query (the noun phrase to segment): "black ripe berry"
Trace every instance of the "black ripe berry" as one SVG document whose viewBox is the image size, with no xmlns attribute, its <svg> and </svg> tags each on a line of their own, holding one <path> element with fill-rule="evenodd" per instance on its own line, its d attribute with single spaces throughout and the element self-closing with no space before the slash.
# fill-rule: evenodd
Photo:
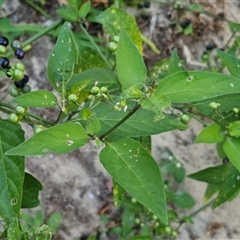
<svg viewBox="0 0 240 240">
<path fill-rule="evenodd" d="M 206 46 L 206 50 L 209 51 L 213 50 L 215 46 L 213 44 L 209 44 Z"/>
<path fill-rule="evenodd" d="M 224 163 L 222 164 L 226 164 L 230 161 L 229 160 L 226 156 L 225 158 L 223 158 L 222 162 Z"/>
<path fill-rule="evenodd" d="M 28 75 L 23 74 L 25 75 L 24 76 L 22 80 L 21 80 L 25 85 L 29 80 L 29 79 Z"/>
<path fill-rule="evenodd" d="M 0 63 L 1 67 L 5 69 L 9 67 L 9 62 L 8 58 L 2 57 L 0 59 Z"/>
<path fill-rule="evenodd" d="M 138 3 L 137 7 L 139 8 L 137 9 L 142 9 L 143 8 L 143 4 L 142 3 Z"/>
<path fill-rule="evenodd" d="M 25 84 L 22 80 L 18 81 L 14 81 L 15 86 L 18 88 L 23 88 Z"/>
<path fill-rule="evenodd" d="M 150 6 L 150 2 L 148 1 L 147 0 L 144 4 L 145 9 L 146 8 L 149 8 Z"/>
<path fill-rule="evenodd" d="M 149 19 L 149 15 L 145 14 L 141 14 L 141 18 L 145 20 L 148 20 Z"/>
<path fill-rule="evenodd" d="M 29 80 L 29 79 L 28 75 L 25 75 L 24 73 L 24 77 L 19 81 L 14 81 L 14 83 L 17 88 L 23 88 L 25 85 Z"/>
<path fill-rule="evenodd" d="M 184 20 L 184 21 L 180 23 L 180 25 L 183 29 L 187 27 L 191 24 L 191 20 L 189 19 L 188 19 Z"/>
<path fill-rule="evenodd" d="M 9 42 L 7 38 L 5 37 L 0 37 L 0 45 L 2 45 L 6 47 L 7 46 Z"/>
<path fill-rule="evenodd" d="M 17 48 L 15 51 L 15 56 L 19 59 L 23 59 L 25 55 L 25 53 L 21 48 Z"/>
</svg>

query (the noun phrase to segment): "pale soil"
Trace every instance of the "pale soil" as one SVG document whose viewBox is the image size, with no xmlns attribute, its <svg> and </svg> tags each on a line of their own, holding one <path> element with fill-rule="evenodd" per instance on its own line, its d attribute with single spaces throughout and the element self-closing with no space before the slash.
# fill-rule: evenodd
<svg viewBox="0 0 240 240">
<path fill-rule="evenodd" d="M 27 169 L 43 183 L 44 189 L 41 194 L 41 207 L 47 216 L 54 212 L 60 212 L 64 218 L 59 230 L 54 239 L 59 240 L 73 240 L 94 232 L 99 225 L 99 218 L 98 211 L 109 192 L 106 183 L 110 178 L 99 162 L 98 155 L 99 151 L 92 142 L 84 147 L 71 153 L 62 155 L 55 155 L 51 154 L 27 159 Z M 174 16 L 177 14 L 170 8 L 160 8 L 159 4 L 152 5 L 149 11 L 153 19 L 144 25 L 144 34 L 151 37 L 162 52 L 160 56 L 154 55 L 148 50 L 145 57 L 151 64 L 161 57 L 167 57 L 172 47 L 177 47 L 182 56 L 186 59 L 189 67 L 193 69 L 204 67 L 199 63 L 206 44 L 213 42 L 220 48 L 224 46 L 230 37 L 230 32 L 225 22 L 216 23 L 210 18 L 201 16 L 200 21 L 187 14 L 194 24 L 198 24 L 202 31 L 200 35 L 183 36 L 168 28 L 167 12 L 171 11 L 173 17 L 184 18 L 184 16 Z M 183 162 L 188 174 L 213 165 L 220 163 L 213 145 L 199 144 L 193 144 L 194 139 L 201 129 L 202 125 L 192 120 L 189 129 L 183 132 L 177 131 L 166 133 L 152 137 L 153 147 L 153 155 L 158 159 L 159 151 L 167 147 Z M 183 225 L 180 229 L 177 240 L 187 239 L 240 239 L 239 230 L 240 226 L 239 197 L 213 211 L 209 208 L 194 217 L 195 225 Z M 24 61 L 27 67 L 27 71 L 30 76 L 33 89 L 50 89 L 46 82 L 45 70 L 48 56 L 53 45 L 47 37 L 43 41 L 36 42 Z M 238 1 L 218 1 L 206 1 L 202 3 L 206 9 L 214 14 L 224 12 L 226 19 L 240 22 L 239 7 Z M 190 213 L 202 206 L 202 198 L 205 190 L 206 184 L 186 179 L 180 189 L 190 192 L 194 197 L 197 203 L 193 209 L 178 213 L 182 216 Z M 5 6 L 6 12 L 11 13 L 14 21 L 18 22 L 17 14 L 26 13 L 26 6 L 16 0 Z M 54 120 L 54 112 L 46 111 L 42 114 Z M 25 127 L 27 136 L 32 135 L 32 131 Z M 24 21 L 24 14 L 21 14 L 18 21 Z"/>
</svg>

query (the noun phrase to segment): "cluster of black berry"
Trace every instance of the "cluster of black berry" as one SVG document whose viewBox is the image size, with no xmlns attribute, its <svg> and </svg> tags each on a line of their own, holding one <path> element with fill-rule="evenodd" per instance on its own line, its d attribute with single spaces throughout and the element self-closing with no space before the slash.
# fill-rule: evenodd
<svg viewBox="0 0 240 240">
<path fill-rule="evenodd" d="M 24 64 L 18 61 L 15 65 L 11 66 L 10 67 L 10 62 L 8 58 L 6 56 L 7 51 L 7 47 L 9 44 L 9 40 L 5 37 L 1 36 L 3 37 L 0 37 L 0 70 L 4 71 L 7 77 L 8 77 L 14 81 L 14 87 L 10 90 L 10 94 L 13 96 L 17 96 L 22 93 L 26 93 L 31 91 L 31 87 L 26 83 L 29 81 L 29 77 L 25 74 L 24 75 L 25 68 Z M 21 60 L 24 58 L 25 54 L 24 50 L 21 47 L 21 46 L 20 42 L 16 40 L 12 42 L 11 47 L 14 52 L 14 56 L 18 59 Z"/>
<path fill-rule="evenodd" d="M 180 23 L 180 26 L 184 29 L 187 27 L 191 24 L 191 20 L 189 19 L 185 19 L 184 21 Z"/>
<path fill-rule="evenodd" d="M 138 3 L 138 8 L 140 9 L 145 8 L 149 8 L 150 6 L 150 2 L 148 1 L 143 2 L 145 3 Z"/>
</svg>

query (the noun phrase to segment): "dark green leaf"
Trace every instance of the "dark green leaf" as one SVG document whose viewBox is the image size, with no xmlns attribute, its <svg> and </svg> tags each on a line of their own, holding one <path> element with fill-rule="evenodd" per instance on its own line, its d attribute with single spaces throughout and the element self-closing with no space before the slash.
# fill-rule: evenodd
<svg viewBox="0 0 240 240">
<path fill-rule="evenodd" d="M 57 99 L 54 94 L 48 91 L 42 90 L 38 90 L 40 91 L 35 91 L 27 93 L 17 97 L 13 98 L 12 102 L 16 103 L 22 106 L 31 107 L 45 108 L 57 106 Z"/>
<path fill-rule="evenodd" d="M 175 48 L 172 52 L 172 53 L 169 63 L 168 72 L 169 76 L 171 74 L 177 73 L 175 72 L 183 71 L 185 70 L 183 66 L 179 57 L 178 56 L 177 51 Z"/>
<path fill-rule="evenodd" d="M 133 17 L 127 13 L 126 12 L 125 10 L 118 8 L 108 8 L 95 19 L 92 21 L 96 21 L 101 23 L 104 27 L 107 32 L 110 33 L 111 37 L 114 37 L 115 35 L 119 35 L 120 29 L 125 29 L 132 40 L 136 46 L 137 46 L 141 54 L 142 52 L 142 44 L 141 33 Z"/>
<path fill-rule="evenodd" d="M 173 172 L 172 172 L 175 182 L 179 183 L 179 184 L 184 180 L 186 172 L 184 168 L 181 166 L 178 167 L 177 163 L 176 166 Z M 180 164 L 179 162 L 178 164 Z"/>
<path fill-rule="evenodd" d="M 224 172 L 223 177 L 224 181 L 219 190 L 219 192 L 217 198 L 214 202 L 212 206 L 213 209 L 217 207 L 227 201 L 231 199 L 233 195 L 234 195 L 239 191 L 240 187 L 240 174 L 239 172 L 232 164 L 228 163 Z"/>
<path fill-rule="evenodd" d="M 170 102 L 169 98 L 162 94 L 154 94 L 147 98 L 140 100 L 141 107 L 144 109 L 149 110 L 155 113 L 156 115 L 156 120 L 159 119 L 160 121 L 163 116 L 162 111 L 167 108 L 171 106 L 171 102 Z"/>
<path fill-rule="evenodd" d="M 106 169 L 115 180 L 128 192 L 141 203 L 151 210 L 154 214 L 158 216 L 161 221 L 166 225 L 168 221 L 167 217 L 166 204 L 164 186 L 159 169 L 157 164 L 148 152 L 141 146 L 139 142 L 129 139 L 125 138 L 113 143 L 107 143 L 107 145 L 100 154 L 100 158 L 101 162 Z"/>
<path fill-rule="evenodd" d="M 100 87 L 101 86 L 108 86 L 108 89 L 119 86 L 118 82 L 117 84 L 116 76 L 113 71 L 110 71 L 110 70 L 98 67 L 96 67 L 82 72 L 73 76 L 69 81 L 67 85 L 67 89 L 71 89 L 74 85 L 79 83 L 88 79 L 92 79 L 91 82 L 92 86 L 97 81 Z"/>
<path fill-rule="evenodd" d="M 178 190 L 175 194 L 175 196 L 172 201 L 173 201 L 173 203 L 177 206 L 181 208 L 190 208 L 194 206 L 195 204 L 195 202 L 191 195 L 185 192 L 179 191 Z"/>
<path fill-rule="evenodd" d="M 225 66 L 226 66 L 232 76 L 239 77 L 240 75 L 240 60 L 237 58 L 222 51 L 218 50 L 217 51 L 217 52 L 220 57 L 220 58 Z"/>
<path fill-rule="evenodd" d="M 157 88 L 156 92 L 161 93 L 169 97 L 172 103 L 184 103 L 200 101 L 205 101 L 208 99 L 213 99 L 217 97 L 224 96 L 229 96 L 232 94 L 240 93 L 240 83 L 239 79 L 235 77 L 213 72 L 194 71 L 192 72 L 178 72 L 167 77 L 160 81 Z"/>
<path fill-rule="evenodd" d="M 206 203 L 213 195 L 214 194 L 219 191 L 219 190 L 221 186 L 222 185 L 208 184 L 206 190 L 204 194 L 204 197 L 203 202 Z"/>
<path fill-rule="evenodd" d="M 135 223 L 135 216 L 134 212 L 129 211 L 128 209 L 124 209 L 121 219 L 122 221 L 122 235 L 124 238 L 127 234 L 133 227 Z"/>
<path fill-rule="evenodd" d="M 6 156 L 3 154 L 7 151 L 12 149 L 19 144 L 24 141 L 24 133 L 19 125 L 13 124 L 8 121 L 0 119 L 0 214 L 2 219 L 8 224 L 13 217 L 20 217 L 20 210 L 21 206 L 24 176 L 25 161 L 23 157 L 15 156 Z"/>
<path fill-rule="evenodd" d="M 64 19 L 71 22 L 77 22 L 78 18 L 77 12 L 76 11 L 72 6 L 68 5 L 64 5 L 60 8 L 56 10 L 58 11 L 56 11 L 58 15 L 62 17 Z"/>
<path fill-rule="evenodd" d="M 83 4 L 79 10 L 78 14 L 79 18 L 85 18 L 89 12 L 91 8 L 91 3 L 89 0 Z"/>
<path fill-rule="evenodd" d="M 203 181 L 210 184 L 221 185 L 222 185 L 223 181 L 224 181 L 223 176 L 224 170 L 225 172 L 226 165 L 222 164 L 214 167 L 211 167 L 204 169 L 192 174 L 188 175 L 188 177 L 199 181 Z"/>
<path fill-rule="evenodd" d="M 170 131 L 176 129 L 184 130 L 187 128 L 185 124 L 182 123 L 175 118 L 167 114 L 163 114 L 164 117 L 160 120 L 156 120 L 156 115 L 152 112 L 147 110 L 139 109 L 136 113 L 132 115 L 129 119 L 117 128 L 114 132 L 119 135 L 126 137 L 134 137 L 147 136 L 164 132 Z M 102 103 L 92 110 L 95 112 L 95 116 L 99 119 L 101 123 L 102 129 L 99 134 L 101 134 L 107 131 L 121 120 L 127 113 L 122 111 L 118 111 L 114 110 L 112 106 Z"/>
<path fill-rule="evenodd" d="M 58 154 L 69 152 L 82 146 L 86 144 L 89 138 L 84 129 L 80 124 L 69 122 L 61 124 L 49 128 L 40 132 L 36 134 L 32 137 L 16 147 L 4 153 L 8 156 L 14 155 L 23 156 L 27 156 L 42 155 L 47 154 L 51 152 Z"/>
<path fill-rule="evenodd" d="M 231 139 L 226 139 L 224 143 L 223 144 L 223 148 L 228 158 L 235 167 L 240 171 L 240 139 L 234 138 L 229 138 Z"/>
<path fill-rule="evenodd" d="M 204 128 L 198 136 L 196 137 L 195 142 L 196 143 L 214 143 L 221 142 L 224 138 L 221 131 L 221 126 L 220 126 L 216 123 L 214 123 Z"/>
<path fill-rule="evenodd" d="M 21 208 L 32 208 L 36 207 L 40 205 L 40 202 L 38 198 L 39 196 L 39 190 L 40 192 L 43 188 L 42 184 L 33 176 L 30 174 L 25 172 L 25 174 L 23 186 L 23 192 Z"/>
<path fill-rule="evenodd" d="M 138 49 L 127 33 L 125 29 L 121 29 L 120 34 L 120 38 L 117 49 L 116 54 L 116 65 L 117 69 L 118 77 L 124 91 L 125 90 L 134 86 L 140 89 L 142 88 L 144 83 L 145 83 L 147 75 L 146 67 L 144 63 L 143 59 Z"/>
<path fill-rule="evenodd" d="M 69 27 L 67 22 L 65 22 L 60 32 L 58 37 L 57 42 L 52 51 L 48 60 L 47 73 L 48 78 L 50 82 L 55 89 L 59 89 L 58 88 L 57 84 L 61 83 L 65 85 L 67 82 L 72 76 L 75 66 L 76 63 L 77 65 L 78 57 L 78 53 L 74 38 L 70 28 Z"/>
</svg>

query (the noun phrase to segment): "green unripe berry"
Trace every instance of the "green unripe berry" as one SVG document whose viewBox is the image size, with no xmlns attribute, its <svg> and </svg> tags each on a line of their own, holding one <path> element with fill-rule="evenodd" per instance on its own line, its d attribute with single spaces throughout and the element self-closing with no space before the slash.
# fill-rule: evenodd
<svg viewBox="0 0 240 240">
<path fill-rule="evenodd" d="M 171 227 L 167 226 L 165 228 L 165 232 L 167 233 L 171 233 L 172 230 Z"/>
<path fill-rule="evenodd" d="M 7 50 L 5 46 L 1 45 L 0 46 L 0 56 L 4 55 L 5 54 Z"/>
<path fill-rule="evenodd" d="M 23 63 L 19 62 L 17 64 L 16 62 L 15 69 L 21 70 L 20 71 L 24 72 L 25 68 L 25 65 Z"/>
<path fill-rule="evenodd" d="M 120 38 L 119 37 L 118 35 L 115 35 L 112 40 L 114 41 L 112 42 L 118 43 Z"/>
<path fill-rule="evenodd" d="M 19 121 L 20 120 L 18 115 L 14 113 L 12 113 L 8 115 L 8 120 L 12 122 L 13 123 L 18 123 Z"/>
<path fill-rule="evenodd" d="M 104 100 L 108 100 L 109 99 L 108 95 L 107 95 L 104 93 L 102 93 L 102 97 Z"/>
<path fill-rule="evenodd" d="M 159 225 L 159 222 L 155 222 L 155 228 L 159 227 L 160 223 Z"/>
<path fill-rule="evenodd" d="M 71 102 L 76 102 L 78 98 L 76 94 L 70 94 L 68 97 L 68 101 Z"/>
<path fill-rule="evenodd" d="M 14 40 L 11 45 L 12 49 L 14 49 L 21 48 L 21 45 L 19 41 L 18 40 Z"/>
<path fill-rule="evenodd" d="M 236 114 L 240 113 L 239 112 L 238 108 L 233 108 L 233 112 Z"/>
<path fill-rule="evenodd" d="M 104 86 L 100 88 L 101 93 L 107 93 L 108 90 L 107 87 Z"/>
<path fill-rule="evenodd" d="M 90 101 L 94 101 L 95 100 L 95 96 L 93 95 L 89 95 L 88 98 Z"/>
<path fill-rule="evenodd" d="M 180 117 L 180 121 L 185 124 L 189 123 L 190 119 L 190 117 L 186 114 L 182 114 Z"/>
<path fill-rule="evenodd" d="M 159 218 L 155 215 L 153 215 L 152 218 L 153 220 L 157 220 Z"/>
<path fill-rule="evenodd" d="M 11 96 L 15 97 L 19 95 L 20 94 L 18 89 L 15 87 L 14 87 L 10 89 L 10 92 L 9 92 Z"/>
<path fill-rule="evenodd" d="M 92 86 L 91 93 L 95 94 L 99 93 L 100 90 L 99 87 L 95 86 L 93 88 Z"/>
<path fill-rule="evenodd" d="M 116 42 L 109 42 L 107 46 L 107 49 L 111 52 L 115 52 L 117 50 L 117 46 L 118 46 Z"/>
<path fill-rule="evenodd" d="M 24 115 L 26 113 L 27 109 L 26 108 L 21 106 L 17 106 L 15 109 L 16 114 L 19 115 Z"/>
<path fill-rule="evenodd" d="M 209 108 L 213 110 L 217 110 L 221 105 L 220 104 L 215 102 L 211 102 L 209 105 Z"/>
<path fill-rule="evenodd" d="M 118 105 L 114 105 L 114 110 L 120 110 L 120 109 Z"/>
<path fill-rule="evenodd" d="M 134 203 L 138 202 L 137 201 L 135 198 L 131 198 L 131 202 Z"/>
<path fill-rule="evenodd" d="M 34 134 L 36 134 L 46 129 L 41 125 L 35 125 L 33 129 L 34 130 Z"/>
<path fill-rule="evenodd" d="M 126 105 L 126 100 L 122 100 L 120 103 L 120 107 L 124 108 Z"/>
<path fill-rule="evenodd" d="M 138 218 L 135 218 L 135 222 L 136 224 L 140 224 L 141 222 L 142 221 Z"/>
<path fill-rule="evenodd" d="M 22 89 L 23 93 L 27 93 L 31 91 L 31 86 L 27 84 L 28 85 L 25 85 Z"/>
<path fill-rule="evenodd" d="M 18 81 L 22 80 L 24 76 L 24 72 L 18 69 L 15 69 L 12 73 L 12 79 Z"/>
<path fill-rule="evenodd" d="M 172 236 L 176 237 L 177 236 L 177 232 L 176 231 L 172 231 L 171 234 Z"/>
</svg>

